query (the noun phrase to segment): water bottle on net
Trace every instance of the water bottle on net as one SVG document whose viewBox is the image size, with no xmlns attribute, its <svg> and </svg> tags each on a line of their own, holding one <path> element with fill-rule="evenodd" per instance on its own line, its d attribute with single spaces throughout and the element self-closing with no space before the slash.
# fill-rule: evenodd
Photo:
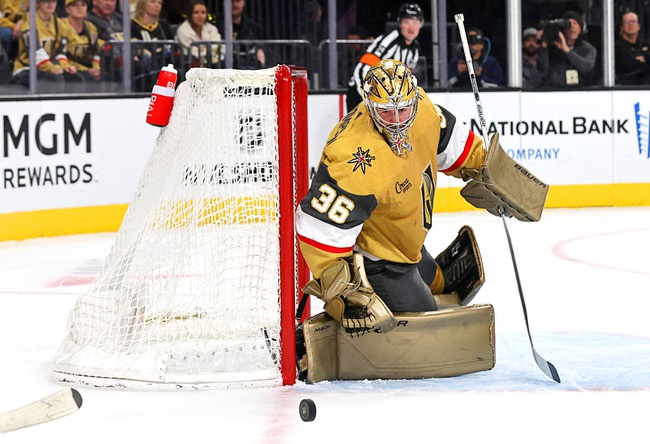
<svg viewBox="0 0 650 444">
<path fill-rule="evenodd" d="M 146 122 L 154 126 L 161 127 L 165 127 L 169 122 L 174 100 L 177 77 L 177 72 L 173 65 L 169 64 L 160 71 L 156 84 L 153 88 L 150 103 L 148 109 Z"/>
</svg>

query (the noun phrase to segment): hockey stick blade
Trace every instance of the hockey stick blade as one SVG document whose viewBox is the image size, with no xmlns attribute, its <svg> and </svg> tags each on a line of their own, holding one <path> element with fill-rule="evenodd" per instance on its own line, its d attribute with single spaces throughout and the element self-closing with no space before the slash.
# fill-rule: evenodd
<svg viewBox="0 0 650 444">
<path fill-rule="evenodd" d="M 552 379 L 557 383 L 561 383 L 559 375 L 554 365 L 540 356 L 531 344 L 532 349 L 535 361 L 542 372 Z"/>
<path fill-rule="evenodd" d="M 75 412 L 82 406 L 82 398 L 80 394 L 77 390 L 71 388 L 67 388 L 52 394 L 40 400 L 15 410 L 0 414 L 0 433 L 6 432 L 35 425 L 57 419 Z"/>
</svg>

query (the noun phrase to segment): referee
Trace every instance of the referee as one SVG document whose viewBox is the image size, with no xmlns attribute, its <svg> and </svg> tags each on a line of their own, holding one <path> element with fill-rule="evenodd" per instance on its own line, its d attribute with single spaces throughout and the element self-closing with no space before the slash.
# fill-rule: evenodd
<svg viewBox="0 0 650 444">
<path fill-rule="evenodd" d="M 416 67 L 419 58 L 420 48 L 417 38 L 424 23 L 424 17 L 421 7 L 414 3 L 405 3 L 400 7 L 397 17 L 399 28 L 385 35 L 381 35 L 371 44 L 354 69 L 352 77 L 349 82 L 346 97 L 347 108 L 348 112 L 357 106 L 362 100 L 361 90 L 364 77 L 371 67 L 383 59 L 390 58 L 400 60 L 412 70 Z"/>
</svg>

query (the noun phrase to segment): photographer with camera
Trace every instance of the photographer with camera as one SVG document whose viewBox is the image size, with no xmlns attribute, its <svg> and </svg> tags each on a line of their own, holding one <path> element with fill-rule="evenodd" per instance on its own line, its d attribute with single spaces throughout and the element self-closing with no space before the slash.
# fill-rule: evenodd
<svg viewBox="0 0 650 444">
<path fill-rule="evenodd" d="M 591 85 L 597 52 L 595 47 L 582 38 L 583 22 L 581 16 L 573 11 L 567 11 L 563 15 L 561 20 L 550 20 L 541 22 L 540 27 L 543 31 L 540 52 L 540 59 L 548 58 L 549 71 L 542 84 L 543 86 L 564 87 L 574 87 Z"/>
<path fill-rule="evenodd" d="M 491 42 L 478 28 L 469 28 L 467 32 L 467 37 L 472 57 L 472 61 L 477 81 L 482 87 L 495 87 L 504 85 L 504 77 L 503 70 L 497 59 L 489 55 Z M 461 48 L 459 54 L 455 56 L 449 61 L 448 72 L 449 77 L 448 82 L 449 87 L 458 87 L 471 88 L 466 61 Z"/>
</svg>

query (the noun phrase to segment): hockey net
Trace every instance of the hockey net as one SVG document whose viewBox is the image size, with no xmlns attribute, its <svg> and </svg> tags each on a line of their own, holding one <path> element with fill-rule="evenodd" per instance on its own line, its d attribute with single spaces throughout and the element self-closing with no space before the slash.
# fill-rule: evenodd
<svg viewBox="0 0 650 444">
<path fill-rule="evenodd" d="M 306 135 L 307 78 L 304 70 L 280 66 L 271 69 L 255 71 L 192 69 L 178 89 L 169 125 L 161 131 L 147 166 L 109 254 L 95 284 L 78 299 L 67 320 L 68 333 L 55 358 L 54 377 L 60 382 L 97 387 L 148 389 L 171 389 L 292 384 L 295 379 L 295 305 L 298 291 L 309 275 L 298 256 L 292 220 L 298 192 L 307 192 Z"/>
</svg>

